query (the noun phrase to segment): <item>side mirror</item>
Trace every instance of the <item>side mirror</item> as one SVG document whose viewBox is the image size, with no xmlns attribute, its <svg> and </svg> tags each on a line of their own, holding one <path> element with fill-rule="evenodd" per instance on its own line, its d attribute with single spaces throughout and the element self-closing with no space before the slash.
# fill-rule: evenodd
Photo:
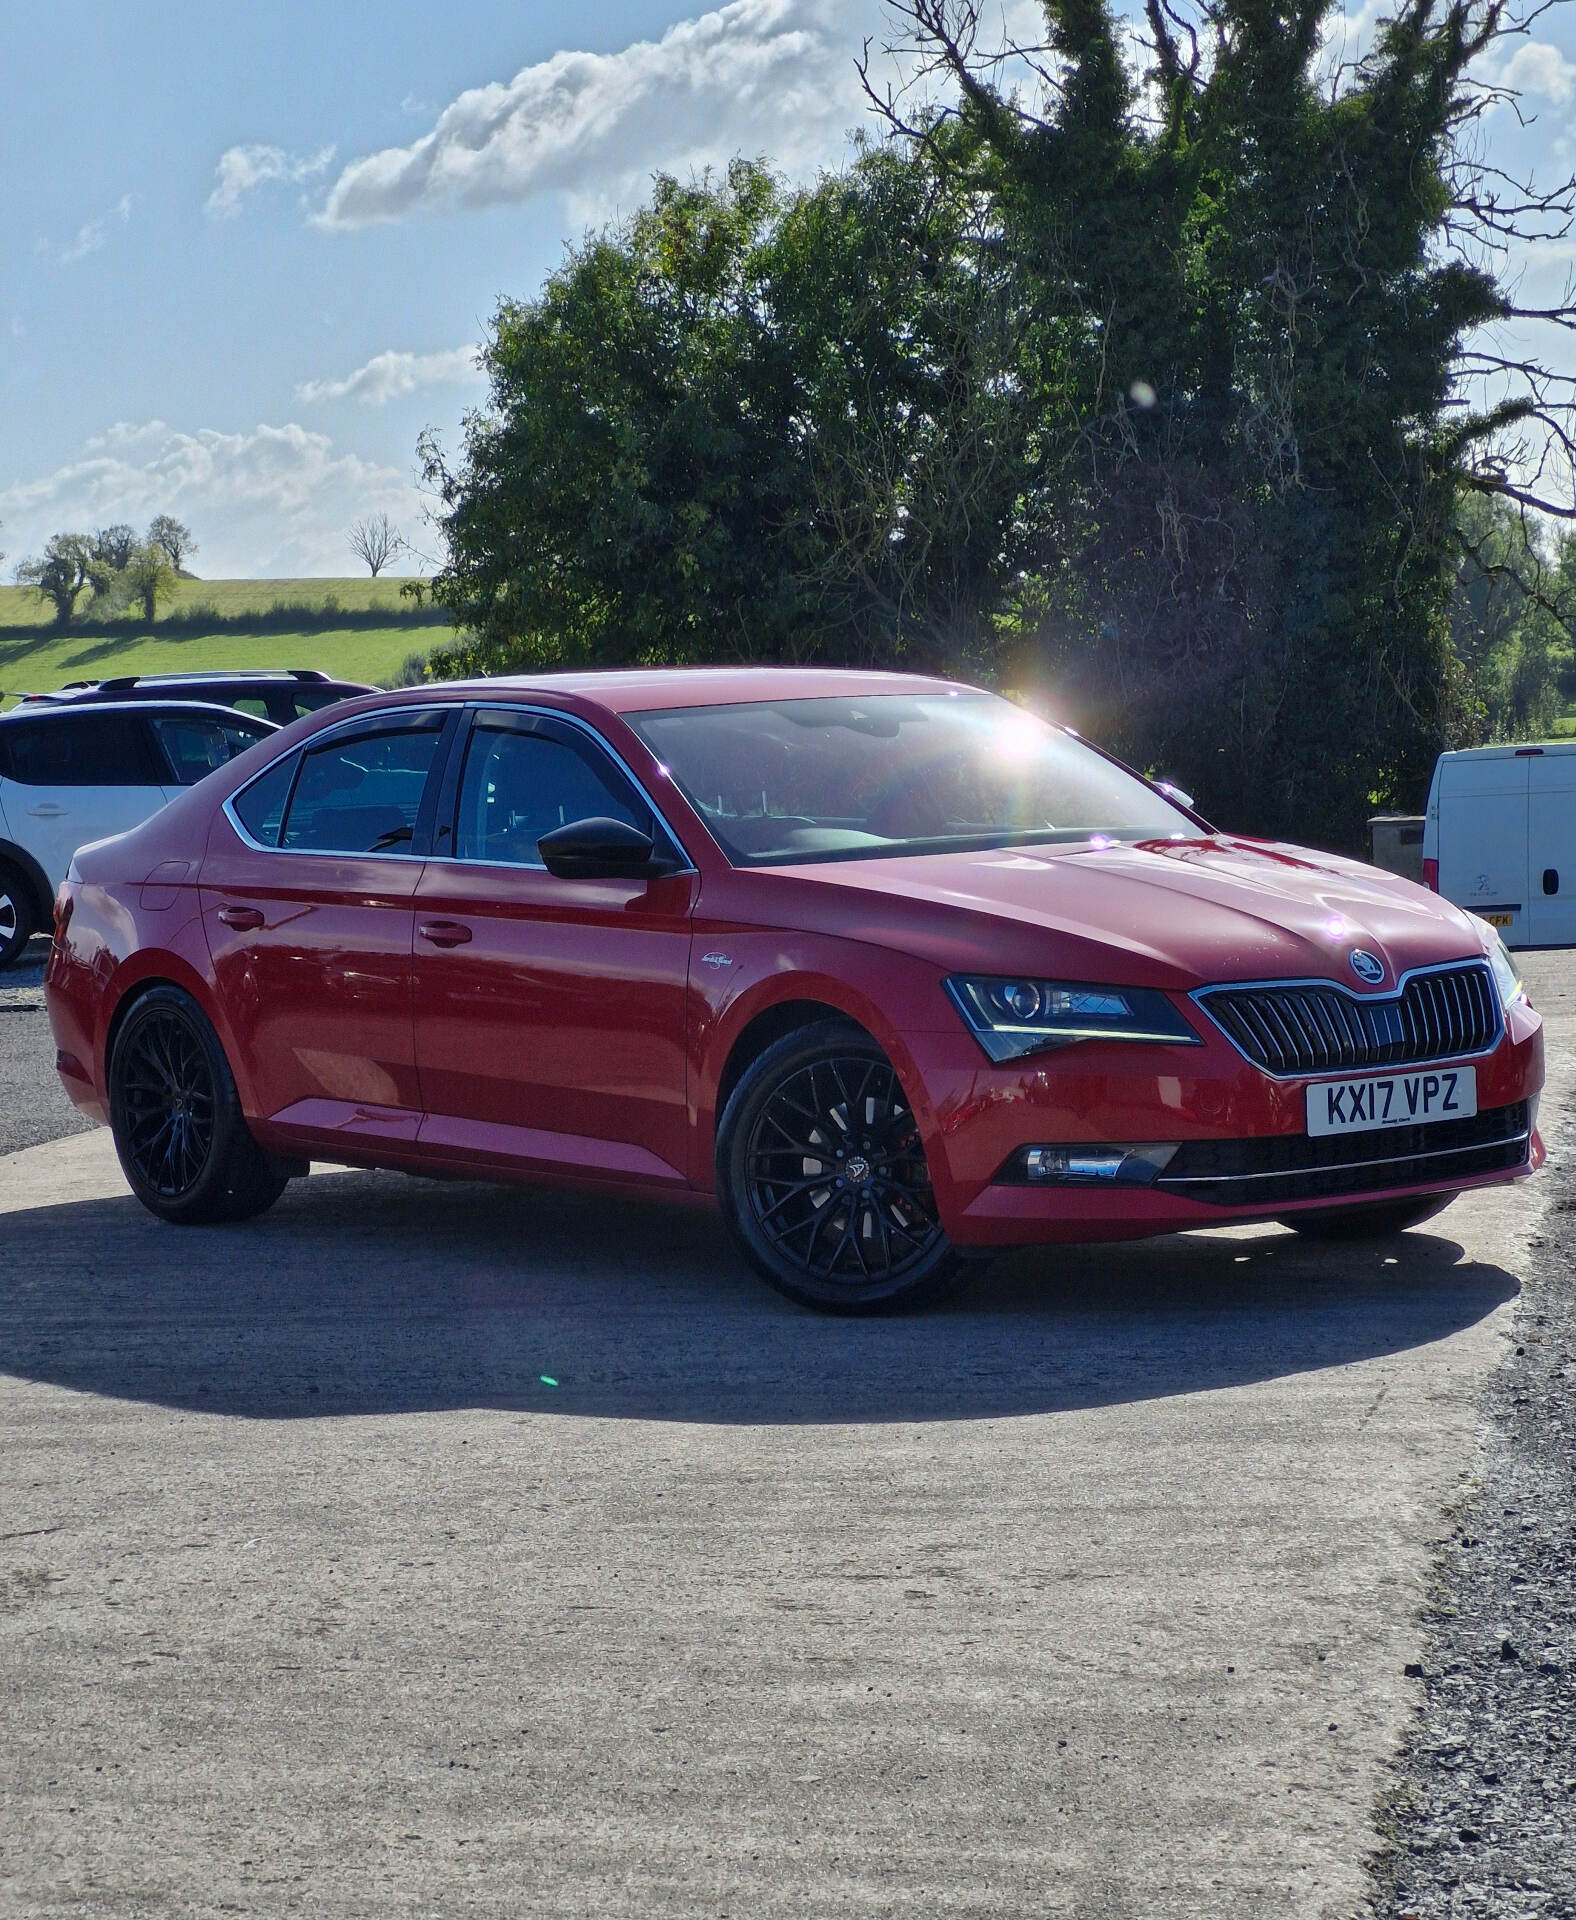
<svg viewBox="0 0 1576 1920">
<path fill-rule="evenodd" d="M 653 861 L 654 845 L 652 836 L 626 822 L 606 817 L 591 817 L 566 824 L 542 836 L 537 843 L 540 855 L 549 873 L 562 878 L 643 878 L 666 869 Z"/>
</svg>

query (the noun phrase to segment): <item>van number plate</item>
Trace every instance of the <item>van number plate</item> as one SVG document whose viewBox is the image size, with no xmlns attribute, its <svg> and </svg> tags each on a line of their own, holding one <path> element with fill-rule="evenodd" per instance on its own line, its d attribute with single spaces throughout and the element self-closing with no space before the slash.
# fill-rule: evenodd
<svg viewBox="0 0 1576 1920">
<path fill-rule="evenodd" d="M 1513 912 L 1505 912 L 1487 911 L 1478 916 L 1488 924 L 1498 929 L 1510 928 L 1514 923 L 1515 916 Z"/>
<path fill-rule="evenodd" d="M 1319 1083 L 1306 1089 L 1307 1132 L 1312 1136 L 1346 1134 L 1471 1117 L 1477 1113 L 1476 1071 L 1471 1066 Z"/>
</svg>

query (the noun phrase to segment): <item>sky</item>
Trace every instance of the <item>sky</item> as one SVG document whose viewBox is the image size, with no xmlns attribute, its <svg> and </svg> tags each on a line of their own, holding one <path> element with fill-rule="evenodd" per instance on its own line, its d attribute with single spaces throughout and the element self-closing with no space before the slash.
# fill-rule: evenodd
<svg viewBox="0 0 1576 1920">
<path fill-rule="evenodd" d="M 445 0 L 443 7 L 286 0 L 248 7 L 203 0 L 0 1 L 0 444 L 0 567 L 5 577 L 52 532 L 175 513 L 197 532 L 196 570 L 209 578 L 330 575 L 356 570 L 345 537 L 356 517 L 384 510 L 430 559 L 438 552 L 416 481 L 415 439 L 429 425 L 453 448 L 465 410 L 486 399 L 473 356 L 500 297 L 530 299 L 584 232 L 640 204 L 656 170 L 686 175 L 744 152 L 800 180 L 844 161 L 851 129 L 869 122 L 854 61 L 867 35 L 879 45 L 889 24 L 880 0 L 738 0 L 710 11 L 691 0 Z M 1503 109 L 1486 130 L 1495 157 L 1562 177 L 1576 162 L 1576 0 L 1561 0 L 1499 63 L 1523 89 L 1526 129 Z M 1528 297 L 1558 298 L 1576 252 L 1565 244 L 1520 261 Z M 1371 0 L 1342 29 L 1359 50 L 1379 6 Z M 1032 0 L 1004 0 L 1021 17 Z"/>
</svg>

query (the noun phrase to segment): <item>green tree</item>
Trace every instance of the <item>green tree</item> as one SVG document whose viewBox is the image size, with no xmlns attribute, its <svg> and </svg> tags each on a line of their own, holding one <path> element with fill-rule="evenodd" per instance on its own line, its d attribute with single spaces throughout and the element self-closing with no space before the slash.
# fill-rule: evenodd
<svg viewBox="0 0 1576 1920">
<path fill-rule="evenodd" d="M 164 554 L 177 575 L 185 573 L 187 560 L 197 551 L 197 543 L 189 526 L 170 515 L 162 514 L 153 519 L 147 531 L 146 542 L 159 548 Z"/>
<path fill-rule="evenodd" d="M 659 180 L 651 207 L 577 251 L 535 303 L 503 302 L 484 359 L 492 384 L 490 407 L 467 418 L 462 462 L 452 468 L 433 438 L 422 443 L 427 478 L 440 492 L 449 560 L 429 589 L 471 633 L 435 665 L 477 670 L 568 661 L 751 659 L 944 662 L 981 632 L 1017 481 L 1021 407 L 999 377 L 1008 321 L 1001 277 L 979 271 L 975 208 L 895 147 L 872 152 L 813 192 L 787 195 L 764 167 L 737 161 L 720 183 Z"/>
<path fill-rule="evenodd" d="M 1511 502 L 1477 495 L 1463 502 L 1460 527 L 1461 551 L 1450 606 L 1452 645 L 1465 668 L 1480 712 L 1476 732 L 1489 739 L 1528 739 L 1549 734 L 1563 709 L 1573 666 L 1572 640 L 1576 633 L 1576 542 L 1570 535 L 1553 542 L 1544 528 Z"/>
<path fill-rule="evenodd" d="M 60 533 L 47 540 L 42 556 L 29 558 L 18 564 L 16 576 L 19 583 L 33 588 L 54 605 L 57 624 L 64 626 L 70 623 L 81 595 L 91 584 L 96 562 L 91 537 L 79 534 Z"/>
<path fill-rule="evenodd" d="M 1449 642 L 1458 499 L 1464 491 L 1517 492 L 1500 457 L 1506 435 L 1547 415 L 1535 390 L 1493 407 L 1470 404 L 1468 342 L 1515 309 L 1507 290 L 1461 241 L 1486 206 L 1505 235 L 1515 197 L 1470 162 L 1471 132 L 1489 97 L 1471 81 L 1471 62 L 1512 23 L 1504 6 L 1405 0 L 1379 29 L 1373 54 L 1332 83 L 1320 68 L 1327 0 L 1146 5 L 1147 72 L 1123 60 L 1124 30 L 1102 0 L 1045 0 L 1040 103 L 1004 92 L 982 42 L 982 7 L 969 0 L 915 0 L 894 5 L 925 65 L 957 87 L 946 143 L 928 149 L 988 200 L 1025 282 L 1024 375 L 1037 393 L 1042 461 L 1030 505 L 1032 562 L 1003 619 L 1018 677 L 1038 677 L 1130 758 L 1176 771 L 1217 817 L 1353 845 L 1374 802 L 1417 804 L 1435 753 L 1472 728 L 1471 689 Z M 934 116 L 906 128 L 913 138 L 933 136 Z"/>
<path fill-rule="evenodd" d="M 1571 511 L 1534 478 L 1539 453 L 1576 443 L 1543 369 L 1482 351 L 1490 322 L 1523 319 L 1493 250 L 1576 198 L 1508 185 L 1473 147 L 1494 91 L 1473 81 L 1473 63 L 1516 26 L 1503 0 L 1398 0 L 1367 58 L 1333 76 L 1322 65 L 1332 0 L 1146 0 L 1136 62 L 1129 29 L 1102 0 L 1043 0 L 1045 43 L 1004 65 L 981 36 L 987 0 L 887 0 L 935 103 L 906 119 L 901 98 L 884 101 L 892 133 L 837 178 L 789 195 L 761 165 L 736 163 L 725 182 L 659 183 L 650 207 L 577 250 L 534 302 L 503 301 L 485 354 L 490 403 L 468 418 L 457 463 L 429 435 L 421 445 L 449 554 L 430 589 L 467 631 L 433 671 L 574 662 L 812 659 L 948 666 L 1046 690 L 1064 713 L 1138 763 L 1178 775 L 1227 824 L 1356 846 L 1374 804 L 1418 805 L 1435 752 L 1481 730 L 1490 709 L 1531 714 L 1556 656 L 1523 624 L 1515 672 L 1487 671 L 1453 646 L 1464 497 Z"/>
<path fill-rule="evenodd" d="M 92 539 L 94 558 L 115 573 L 123 572 L 130 564 L 138 545 L 138 540 L 134 529 L 126 523 L 116 523 L 97 530 Z"/>
<path fill-rule="evenodd" d="M 162 545 L 151 539 L 137 544 L 124 571 L 124 579 L 131 595 L 141 606 L 144 618 L 151 624 L 156 618 L 158 603 L 177 585 L 177 573 Z"/>
</svg>

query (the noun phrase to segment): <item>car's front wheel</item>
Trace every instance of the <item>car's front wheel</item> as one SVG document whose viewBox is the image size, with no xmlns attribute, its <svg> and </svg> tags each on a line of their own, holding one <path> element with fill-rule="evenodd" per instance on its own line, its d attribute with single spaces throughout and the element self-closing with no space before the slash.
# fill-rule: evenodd
<svg viewBox="0 0 1576 1920">
<path fill-rule="evenodd" d="M 10 868 L 0 865 L 0 969 L 10 966 L 22 956 L 34 930 L 33 911 L 26 887 Z"/>
<path fill-rule="evenodd" d="M 1431 1218 L 1452 1202 L 1456 1195 L 1436 1195 L 1424 1198 L 1374 1203 L 1360 1203 L 1338 1208 L 1311 1210 L 1282 1217 L 1280 1224 L 1312 1238 L 1331 1240 L 1350 1240 L 1385 1237 L 1400 1233 Z"/>
<path fill-rule="evenodd" d="M 217 1035 L 193 998 L 174 986 L 151 988 L 131 1009 L 116 1036 L 109 1068 L 110 1121 L 121 1166 L 137 1198 L 158 1217 L 179 1224 L 203 1224 L 246 1219 L 269 1208 L 283 1191 L 288 1179 L 263 1155 L 246 1126 L 235 1085 Z"/>
<path fill-rule="evenodd" d="M 804 1306 L 842 1314 L 884 1312 L 925 1304 L 955 1283 L 959 1262 L 941 1226 L 917 1121 L 894 1068 L 870 1036 L 850 1022 L 829 1021 L 789 1033 L 749 1065 L 728 1099 L 718 1133 L 716 1176 L 723 1216 L 746 1258 L 772 1286 Z"/>
</svg>

